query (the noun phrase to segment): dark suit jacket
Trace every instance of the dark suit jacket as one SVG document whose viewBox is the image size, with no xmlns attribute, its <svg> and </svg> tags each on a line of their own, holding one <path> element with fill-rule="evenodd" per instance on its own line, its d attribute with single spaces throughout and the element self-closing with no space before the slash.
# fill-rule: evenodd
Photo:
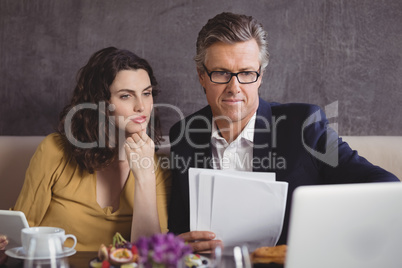
<svg viewBox="0 0 402 268">
<path fill-rule="evenodd" d="M 292 194 L 296 187 L 304 185 L 372 182 L 399 181 L 395 176 L 379 167 L 373 165 L 354 151 L 328 126 L 328 122 L 322 110 L 317 106 L 306 104 L 288 104 L 268 103 L 260 99 L 255 127 L 253 157 L 255 161 L 253 165 L 253 171 L 264 172 L 276 172 L 276 181 L 283 181 L 288 182 L 288 194 L 283 229 L 278 245 L 286 243 Z M 175 124 L 170 131 L 172 175 L 172 188 L 168 219 L 168 229 L 177 234 L 189 231 L 189 204 L 188 171 L 189 167 L 206 168 L 212 168 L 210 161 L 212 157 L 210 146 L 212 113 L 209 105 Z"/>
</svg>

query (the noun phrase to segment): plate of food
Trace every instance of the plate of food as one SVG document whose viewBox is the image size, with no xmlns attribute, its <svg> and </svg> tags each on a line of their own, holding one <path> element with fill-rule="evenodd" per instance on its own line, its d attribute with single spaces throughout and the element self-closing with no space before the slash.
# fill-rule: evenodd
<svg viewBox="0 0 402 268">
<path fill-rule="evenodd" d="M 97 268 L 127 268 L 138 267 L 137 261 L 139 257 L 137 247 L 123 238 L 120 233 L 116 233 L 113 239 L 113 244 L 107 246 L 103 244 L 100 247 L 98 251 L 98 257 L 91 260 L 90 263 L 90 267 Z"/>
<path fill-rule="evenodd" d="M 138 264 L 134 262 L 130 262 L 122 264 L 113 264 L 106 260 L 102 261 L 98 258 L 97 258 L 90 260 L 90 267 L 95 268 L 129 268 L 138 267 Z"/>
<path fill-rule="evenodd" d="M 285 263 L 287 247 L 286 245 L 277 245 L 279 246 L 269 247 L 261 247 L 256 249 L 251 255 L 251 259 L 255 267 L 260 266 L 262 267 L 269 264 L 272 265 L 276 265 L 271 267 L 283 267 L 284 263 Z"/>
<path fill-rule="evenodd" d="M 212 267 L 211 264 L 212 264 L 210 259 L 204 256 L 197 254 L 191 254 L 193 253 L 186 255 L 184 258 L 184 263 L 186 268 L 205 268 Z"/>
<path fill-rule="evenodd" d="M 178 267 L 187 268 L 204 268 L 211 267 L 212 263 L 210 259 L 204 256 L 197 254 L 193 254 L 191 247 L 184 242 L 180 237 L 176 236 L 172 233 L 162 234 L 156 234 L 150 237 L 141 237 L 134 243 L 127 241 L 122 237 L 120 233 L 116 233 L 113 238 L 113 243 L 108 246 L 102 244 L 98 251 L 98 257 L 91 260 L 89 266 L 93 268 L 123 268 L 140 267 L 139 263 L 142 263 L 146 265 L 153 264 L 160 265 L 157 267 L 165 267 L 161 265 L 181 265 Z"/>
</svg>

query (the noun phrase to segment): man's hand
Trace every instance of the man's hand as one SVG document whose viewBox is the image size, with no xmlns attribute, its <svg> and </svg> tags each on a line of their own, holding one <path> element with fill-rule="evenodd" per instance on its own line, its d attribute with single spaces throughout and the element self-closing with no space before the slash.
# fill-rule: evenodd
<svg viewBox="0 0 402 268">
<path fill-rule="evenodd" d="M 222 241 L 218 240 L 213 240 L 216 236 L 213 232 L 205 231 L 190 231 L 192 232 L 183 233 L 179 235 L 179 236 L 191 246 L 193 250 L 193 252 L 202 253 L 211 253 L 217 246 L 221 246 L 223 249 L 223 245 Z"/>
<path fill-rule="evenodd" d="M 8 244 L 8 241 L 6 236 L 2 235 L 0 235 L 0 250 L 5 250 L 5 248 Z"/>
</svg>

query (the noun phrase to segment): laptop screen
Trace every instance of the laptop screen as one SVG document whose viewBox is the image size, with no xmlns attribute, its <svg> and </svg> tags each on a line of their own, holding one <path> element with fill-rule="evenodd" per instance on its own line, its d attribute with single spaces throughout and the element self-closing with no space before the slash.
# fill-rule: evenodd
<svg viewBox="0 0 402 268">
<path fill-rule="evenodd" d="M 314 268 L 324 268 L 389 267 L 400 267 L 402 260 L 402 183 L 397 182 L 393 183 L 376 183 L 304 186 L 298 188 L 294 191 L 291 210 L 288 241 L 288 249 L 286 261 L 286 268 L 301 268 L 305 267 Z"/>
</svg>

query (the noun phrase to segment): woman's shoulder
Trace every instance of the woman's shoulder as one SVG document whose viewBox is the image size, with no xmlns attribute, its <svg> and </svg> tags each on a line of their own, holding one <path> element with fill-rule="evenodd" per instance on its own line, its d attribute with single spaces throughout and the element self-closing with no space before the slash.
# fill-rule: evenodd
<svg viewBox="0 0 402 268">
<path fill-rule="evenodd" d="M 64 170 L 66 166 L 71 164 L 71 159 L 66 152 L 65 147 L 66 142 L 64 137 L 57 133 L 52 133 L 44 138 L 37 148 L 34 154 L 31 159 L 27 172 L 26 179 L 29 173 L 32 178 L 37 178 L 39 174 L 46 174 L 45 177 L 52 178 L 52 176 L 47 176 L 50 174 L 61 174 L 54 171 L 58 169 Z"/>
<path fill-rule="evenodd" d="M 51 133 L 43 139 L 43 140 L 39 145 L 37 151 L 45 152 L 48 154 L 53 156 L 57 154 L 61 156 L 65 154 L 66 148 L 66 142 L 65 137 L 58 133 Z"/>
</svg>

